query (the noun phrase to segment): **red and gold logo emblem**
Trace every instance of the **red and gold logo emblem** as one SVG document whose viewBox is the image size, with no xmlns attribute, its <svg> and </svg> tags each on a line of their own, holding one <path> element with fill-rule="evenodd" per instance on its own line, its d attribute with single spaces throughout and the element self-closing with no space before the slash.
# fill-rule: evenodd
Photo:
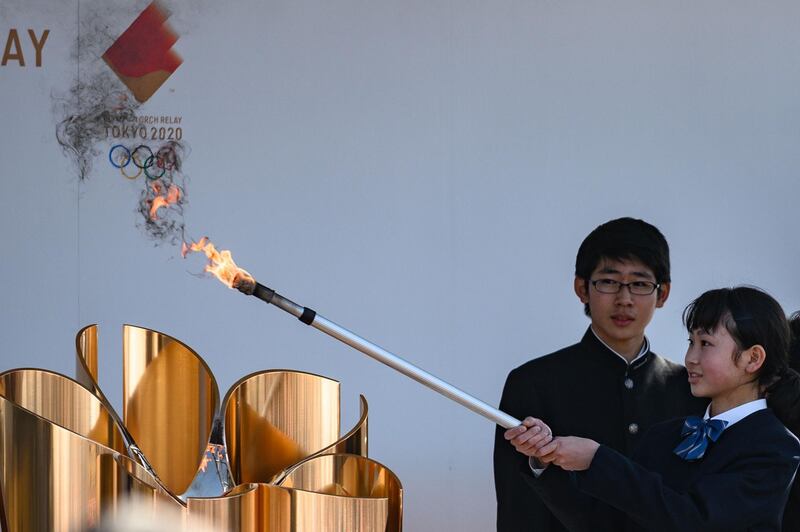
<svg viewBox="0 0 800 532">
<path fill-rule="evenodd" d="M 106 51 L 102 56 L 104 60 L 125 85 L 129 88 L 138 102 L 142 103 L 148 100 L 182 63 L 182 59 L 171 49 L 179 37 L 166 22 L 171 13 L 156 0 L 148 6 Z"/>
</svg>

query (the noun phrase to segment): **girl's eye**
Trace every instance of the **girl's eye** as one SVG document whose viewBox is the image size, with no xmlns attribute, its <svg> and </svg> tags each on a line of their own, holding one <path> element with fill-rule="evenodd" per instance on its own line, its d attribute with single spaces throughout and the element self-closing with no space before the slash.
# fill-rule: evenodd
<svg viewBox="0 0 800 532">
<path fill-rule="evenodd" d="M 688 342 L 691 347 L 694 343 L 692 339 L 690 338 L 688 338 Z"/>
<path fill-rule="evenodd" d="M 710 346 L 712 346 L 713 345 L 709 342 L 704 340 L 702 341 L 701 342 L 701 346 L 705 347 Z"/>
</svg>

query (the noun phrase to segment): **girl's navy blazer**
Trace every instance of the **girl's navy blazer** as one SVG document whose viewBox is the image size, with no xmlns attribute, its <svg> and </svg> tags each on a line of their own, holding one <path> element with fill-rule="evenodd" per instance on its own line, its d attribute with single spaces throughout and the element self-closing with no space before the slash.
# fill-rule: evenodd
<svg viewBox="0 0 800 532">
<path fill-rule="evenodd" d="M 552 485 L 548 487 L 547 472 L 538 479 L 525 475 L 537 490 L 549 492 L 548 503 L 568 512 L 590 512 L 593 502 L 599 500 L 618 508 L 629 516 L 627 531 L 701 531 L 706 532 L 761 531 L 780 532 L 783 512 L 792 482 L 800 462 L 800 441 L 781 423 L 770 409 L 763 409 L 749 415 L 724 431 L 717 442 L 711 444 L 702 460 L 686 461 L 674 454 L 673 450 L 680 441 L 684 419 L 677 419 L 656 425 L 646 434 L 632 460 L 606 446 L 599 447 L 589 470 L 571 474 L 570 479 L 586 498 L 582 501 L 558 500 L 558 475 L 554 475 Z M 580 503 L 588 505 L 581 510 Z"/>
</svg>

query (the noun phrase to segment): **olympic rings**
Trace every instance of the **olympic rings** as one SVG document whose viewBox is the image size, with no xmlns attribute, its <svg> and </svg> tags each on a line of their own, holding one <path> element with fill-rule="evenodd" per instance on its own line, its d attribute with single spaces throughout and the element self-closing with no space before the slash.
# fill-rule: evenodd
<svg viewBox="0 0 800 532">
<path fill-rule="evenodd" d="M 149 146 L 143 144 L 136 147 L 131 153 L 131 159 L 138 168 L 143 169 L 146 167 L 146 161 L 153 157 L 153 153 Z M 140 164 L 142 159 L 137 158 L 137 154 L 141 148 L 145 149 L 149 152 L 149 156 L 145 157 L 145 165 Z"/>
<path fill-rule="evenodd" d="M 172 144 L 169 144 L 161 147 L 156 154 L 161 167 L 170 170 L 175 169 L 178 165 L 178 157 Z"/>
<path fill-rule="evenodd" d="M 154 167 L 153 161 L 155 160 L 155 156 L 151 155 L 145 162 L 143 167 L 146 177 L 152 180 L 156 180 L 162 177 L 166 173 L 166 168 L 162 166 L 159 159 L 155 165 L 161 168 L 161 173 L 157 175 L 151 175 L 147 169 Z"/>
<path fill-rule="evenodd" d="M 140 144 L 132 150 L 122 144 L 113 145 L 109 151 L 108 158 L 111 165 L 119 169 L 122 175 L 127 179 L 134 180 L 144 173 L 147 178 L 154 181 L 163 177 L 167 172 L 171 173 L 179 168 L 180 160 L 173 143 L 169 143 L 159 148 L 155 154 L 148 145 Z M 139 169 L 135 174 L 129 175 L 125 169 L 131 162 Z M 153 170 L 154 166 L 161 171 Z"/>
<path fill-rule="evenodd" d="M 123 176 L 128 179 L 133 180 L 134 180 L 140 176 L 142 172 L 143 171 L 141 167 L 138 167 L 138 170 L 136 174 L 132 175 L 130 175 L 126 174 L 124 167 L 120 167 L 120 171 Z"/>
<path fill-rule="evenodd" d="M 115 167 L 121 169 L 128 165 L 131 159 L 131 152 L 125 146 L 121 144 L 113 145 L 109 152 L 108 157 L 111 164 Z M 114 153 L 119 147 L 126 153 L 126 158 L 124 163 L 118 164 L 114 159 Z"/>
</svg>

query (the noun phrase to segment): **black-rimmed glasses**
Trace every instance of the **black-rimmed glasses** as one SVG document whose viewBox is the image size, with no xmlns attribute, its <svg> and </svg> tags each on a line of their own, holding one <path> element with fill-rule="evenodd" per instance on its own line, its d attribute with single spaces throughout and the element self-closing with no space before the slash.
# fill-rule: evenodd
<svg viewBox="0 0 800 532">
<path fill-rule="evenodd" d="M 648 281 L 633 281 L 628 283 L 624 283 L 611 279 L 598 279 L 590 281 L 598 292 L 608 294 L 618 294 L 623 287 L 627 287 L 631 295 L 649 295 L 659 288 L 660 284 Z"/>
</svg>

